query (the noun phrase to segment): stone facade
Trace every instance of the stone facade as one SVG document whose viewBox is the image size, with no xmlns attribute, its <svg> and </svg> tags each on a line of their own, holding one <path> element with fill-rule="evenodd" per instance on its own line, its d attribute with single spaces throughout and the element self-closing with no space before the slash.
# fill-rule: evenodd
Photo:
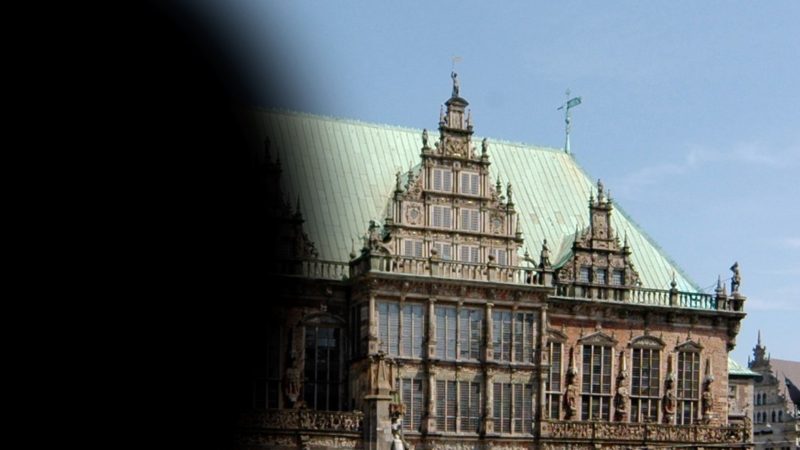
<svg viewBox="0 0 800 450">
<path fill-rule="evenodd" d="M 784 377 L 795 383 L 800 382 L 800 362 L 772 360 L 766 352 L 766 346 L 762 345 L 760 331 L 758 341 L 753 350 L 755 356 L 749 363 L 750 369 L 760 375 L 755 381 L 753 402 L 754 408 L 754 441 L 756 450 L 780 450 L 795 449 L 800 447 L 800 417 L 798 413 L 798 406 L 793 402 Z"/>
<path fill-rule="evenodd" d="M 237 442 L 241 448 L 282 448 L 445 449 L 622 448 L 654 446 L 750 447 L 748 428 L 729 423 L 728 353 L 736 342 L 745 299 L 734 285 L 730 296 L 720 283 L 714 295 L 691 292 L 643 288 L 629 255 L 636 251 L 610 225 L 614 206 L 600 182 L 586 209 L 589 226 L 576 230 L 570 250 L 557 255 L 542 241 L 537 258 L 524 252 L 513 185 L 489 179 L 490 143 L 484 140 L 476 147 L 468 105 L 456 84 L 440 115 L 438 139 L 432 143 L 427 131 L 422 134 L 419 164 L 396 176 L 395 190 L 388 192 L 385 220 L 366 224 L 362 249 L 351 253 L 349 264 L 318 260 L 302 228 L 303 220 L 299 204 L 293 211 L 285 201 L 274 212 L 285 219 L 287 256 L 274 272 L 284 288 L 270 314 L 278 319 L 254 365 L 252 389 L 246 391 Z M 267 157 L 268 176 L 278 176 L 280 165 Z"/>
</svg>

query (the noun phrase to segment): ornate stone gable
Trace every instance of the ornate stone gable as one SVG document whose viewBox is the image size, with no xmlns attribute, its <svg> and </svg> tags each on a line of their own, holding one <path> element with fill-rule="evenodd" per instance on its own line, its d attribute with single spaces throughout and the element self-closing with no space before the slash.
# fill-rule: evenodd
<svg viewBox="0 0 800 450">
<path fill-rule="evenodd" d="M 394 255 L 413 258 L 435 258 L 473 264 L 517 265 L 517 252 L 523 242 L 517 214 L 513 200 L 513 188 L 510 182 L 504 187 L 498 179 L 494 184 L 489 175 L 489 142 L 484 138 L 478 150 L 472 141 L 473 126 L 468 102 L 460 96 L 459 89 L 455 80 L 453 93 L 440 112 L 438 141 L 432 143 L 428 131 L 424 130 L 421 137 L 420 162 L 405 173 L 397 172 L 395 188 L 390 197 L 383 226 L 377 233 L 371 225 L 371 234 L 377 239 L 364 247 L 370 251 L 386 251 Z"/>
<path fill-rule="evenodd" d="M 639 276 L 630 259 L 631 251 L 626 238 L 622 246 L 611 224 L 611 216 L 613 209 L 612 200 L 605 195 L 603 184 L 598 179 L 596 200 L 592 194 L 589 201 L 590 225 L 582 230 L 576 230 L 570 256 L 557 268 L 557 283 L 563 286 L 578 285 L 584 288 L 569 294 L 594 298 L 613 298 L 623 300 L 625 291 L 639 284 Z"/>
</svg>

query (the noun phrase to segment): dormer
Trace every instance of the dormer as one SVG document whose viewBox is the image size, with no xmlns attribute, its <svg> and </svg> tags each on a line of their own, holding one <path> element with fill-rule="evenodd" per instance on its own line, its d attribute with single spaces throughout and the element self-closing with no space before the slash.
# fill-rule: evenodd
<svg viewBox="0 0 800 450">
<path fill-rule="evenodd" d="M 598 180 L 597 187 L 597 198 L 590 194 L 589 203 L 589 226 L 581 230 L 576 230 L 570 252 L 556 268 L 558 289 L 560 295 L 589 298 L 625 300 L 630 289 L 638 285 L 639 277 L 630 259 L 631 251 L 626 238 L 621 246 L 611 223 L 611 217 L 613 206 L 611 199 L 606 196 L 602 182 Z"/>
</svg>

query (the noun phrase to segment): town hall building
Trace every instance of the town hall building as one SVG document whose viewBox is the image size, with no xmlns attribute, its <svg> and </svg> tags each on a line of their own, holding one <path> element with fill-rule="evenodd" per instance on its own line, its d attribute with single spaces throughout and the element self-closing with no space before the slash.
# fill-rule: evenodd
<svg viewBox="0 0 800 450">
<path fill-rule="evenodd" d="M 287 112 L 255 110 L 249 120 L 259 136 L 257 163 L 270 201 L 264 207 L 279 226 L 275 238 L 276 258 L 271 263 L 271 304 L 241 396 L 237 446 L 244 449 L 449 449 L 752 448 L 750 424 L 728 422 L 728 353 L 733 349 L 745 311 L 738 264 L 733 265 L 730 283 L 719 280 L 713 294 L 703 291 L 622 211 L 601 181 L 591 180 L 566 151 L 476 137 L 471 112 L 454 75 L 453 89 L 430 130 L 417 130 Z"/>
</svg>

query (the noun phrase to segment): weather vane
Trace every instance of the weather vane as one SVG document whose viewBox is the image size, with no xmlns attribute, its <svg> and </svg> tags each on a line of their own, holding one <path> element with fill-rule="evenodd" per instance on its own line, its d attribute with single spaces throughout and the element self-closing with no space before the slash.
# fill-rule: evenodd
<svg viewBox="0 0 800 450">
<path fill-rule="evenodd" d="M 556 109 L 559 110 L 565 109 L 565 153 L 570 154 L 570 144 L 569 135 L 571 127 L 571 114 L 570 112 L 571 108 L 575 107 L 581 104 L 581 97 L 575 97 L 570 99 L 570 91 L 568 88 L 565 93 L 567 100 L 565 104 Z"/>
</svg>

